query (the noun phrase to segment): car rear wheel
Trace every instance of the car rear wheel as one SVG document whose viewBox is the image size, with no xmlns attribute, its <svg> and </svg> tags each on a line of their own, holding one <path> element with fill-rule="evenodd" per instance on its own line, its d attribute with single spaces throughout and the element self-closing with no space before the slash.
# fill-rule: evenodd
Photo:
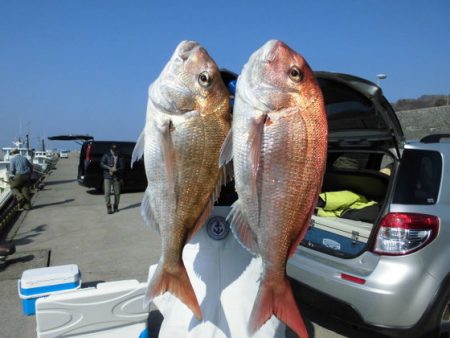
<svg viewBox="0 0 450 338">
<path fill-rule="evenodd" d="M 430 319 L 434 329 L 431 335 L 426 335 L 426 337 L 446 338 L 450 338 L 450 287 L 448 287 L 442 295 L 443 296 L 439 296 L 438 301 L 435 305 L 435 311 Z"/>
<path fill-rule="evenodd" d="M 442 312 L 440 324 L 440 338 L 450 338 L 450 301 L 449 292 L 447 292 L 447 296 L 445 304 L 442 310 Z"/>
<path fill-rule="evenodd" d="M 104 193 L 105 189 L 104 185 L 104 181 L 102 178 L 101 184 L 95 188 L 97 192 L 97 193 L 102 194 Z"/>
</svg>

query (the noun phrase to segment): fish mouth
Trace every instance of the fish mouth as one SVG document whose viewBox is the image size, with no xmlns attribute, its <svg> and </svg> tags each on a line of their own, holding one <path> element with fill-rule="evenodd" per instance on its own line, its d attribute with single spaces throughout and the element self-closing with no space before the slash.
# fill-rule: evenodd
<svg viewBox="0 0 450 338">
<path fill-rule="evenodd" d="M 285 49 L 289 49 L 289 47 L 283 42 L 279 40 L 269 40 L 269 41 L 265 43 L 261 49 L 261 54 L 260 61 L 264 63 L 270 63 L 274 61 L 280 53 L 281 50 Z"/>
<path fill-rule="evenodd" d="M 199 49 L 201 48 L 200 44 L 198 42 L 189 40 L 185 40 L 181 42 L 180 42 L 176 49 L 175 53 L 174 54 L 183 61 L 185 61 L 194 53 Z"/>
</svg>

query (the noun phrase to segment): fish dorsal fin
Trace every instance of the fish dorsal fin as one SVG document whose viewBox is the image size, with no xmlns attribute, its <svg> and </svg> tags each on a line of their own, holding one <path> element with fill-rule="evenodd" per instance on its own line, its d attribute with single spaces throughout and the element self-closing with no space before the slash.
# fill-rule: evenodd
<svg viewBox="0 0 450 338">
<path fill-rule="evenodd" d="M 253 255 L 259 255 L 259 249 L 257 243 L 256 237 L 254 233 L 248 224 L 246 218 L 242 213 L 239 200 L 238 200 L 232 205 L 232 209 L 227 217 L 227 221 L 231 224 L 231 228 L 234 235 L 238 242 Z"/>
<path fill-rule="evenodd" d="M 156 220 L 150 203 L 150 192 L 149 188 L 147 188 L 144 194 L 143 200 L 141 204 L 141 214 L 143 218 L 145 223 L 150 226 L 156 231 L 160 233 L 159 225 Z"/>
<path fill-rule="evenodd" d="M 227 163 L 231 162 L 233 156 L 232 135 L 232 129 L 230 129 L 222 145 L 220 152 L 219 165 L 220 167 L 224 167 Z"/>
<path fill-rule="evenodd" d="M 158 127 L 159 133 L 159 143 L 162 150 L 163 159 L 166 173 L 167 177 L 168 187 L 169 191 L 173 191 L 175 186 L 175 149 L 173 143 L 171 132 L 172 126 L 173 128 L 172 122 L 169 120 L 164 123 Z"/>
<path fill-rule="evenodd" d="M 219 198 L 222 187 L 223 186 L 224 186 L 233 179 L 233 166 L 232 162 L 229 162 L 219 168 L 219 176 L 214 190 L 211 196 L 211 201 L 213 205 Z"/>
<path fill-rule="evenodd" d="M 133 150 L 131 161 L 131 168 L 133 168 L 133 164 L 137 161 L 142 157 L 144 153 L 145 139 L 145 131 L 143 130 L 140 135 Z"/>
</svg>

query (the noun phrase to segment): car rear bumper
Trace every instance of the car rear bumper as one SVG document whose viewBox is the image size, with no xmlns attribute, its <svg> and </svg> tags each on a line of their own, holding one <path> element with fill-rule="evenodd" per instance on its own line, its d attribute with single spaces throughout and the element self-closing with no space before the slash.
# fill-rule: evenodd
<svg viewBox="0 0 450 338">
<path fill-rule="evenodd" d="M 287 270 L 289 277 L 310 289 L 309 293 L 315 296 L 303 296 L 310 305 L 326 310 L 331 309 L 334 315 L 356 324 L 371 327 L 386 328 L 390 331 L 398 330 L 403 331 L 414 327 L 424 315 L 439 288 L 439 283 L 420 266 L 420 262 L 410 263 L 415 257 L 381 257 L 368 252 L 354 259 L 340 259 L 305 248 L 300 247 L 292 258 L 288 261 Z M 361 284 L 341 278 L 342 273 L 362 279 L 365 283 Z M 299 289 L 301 295 L 305 293 Z"/>
</svg>

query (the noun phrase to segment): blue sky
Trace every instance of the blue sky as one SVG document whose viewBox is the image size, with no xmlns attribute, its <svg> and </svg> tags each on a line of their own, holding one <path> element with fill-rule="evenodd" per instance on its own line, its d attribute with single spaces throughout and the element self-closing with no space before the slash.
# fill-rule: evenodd
<svg viewBox="0 0 450 338">
<path fill-rule="evenodd" d="M 269 39 L 281 39 L 304 56 L 313 69 L 345 72 L 376 81 L 376 74 L 385 73 L 389 77 L 381 83 L 386 96 L 391 102 L 403 98 L 415 98 L 423 94 L 450 94 L 450 0 L 330 0 L 324 1 L 280 0 L 274 1 L 254 0 L 202 1 L 145 0 L 0 0 L 0 146 L 9 146 L 12 140 L 29 133 L 32 146 L 36 147 L 38 139 L 57 134 L 72 133 L 90 134 L 100 140 L 136 140 L 144 124 L 148 85 L 157 77 L 178 43 L 184 39 L 196 40 L 204 46 L 220 67 L 227 68 L 239 73 L 251 54 Z M 76 143 L 47 142 L 47 146 L 76 149 Z"/>
</svg>

